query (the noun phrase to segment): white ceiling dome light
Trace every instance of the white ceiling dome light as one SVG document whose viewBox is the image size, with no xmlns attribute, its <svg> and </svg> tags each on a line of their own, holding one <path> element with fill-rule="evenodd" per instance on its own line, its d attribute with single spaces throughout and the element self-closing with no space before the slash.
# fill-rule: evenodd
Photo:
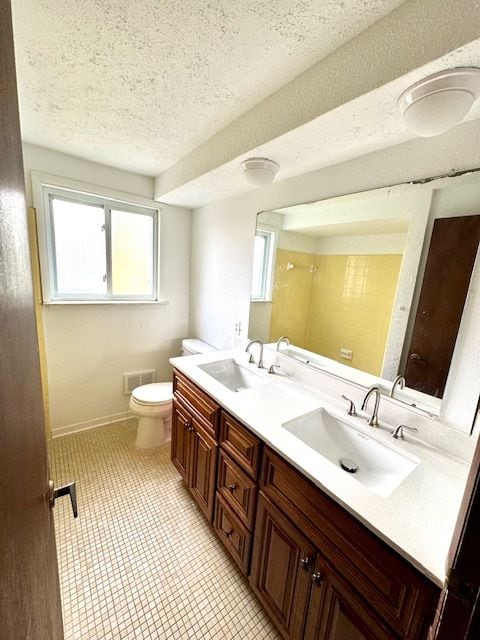
<svg viewBox="0 0 480 640">
<path fill-rule="evenodd" d="M 241 169 L 248 183 L 256 187 L 261 187 L 272 183 L 280 168 L 278 164 L 272 160 L 265 158 L 256 158 L 249 158 L 241 163 Z"/>
<path fill-rule="evenodd" d="M 419 136 L 426 137 L 434 136 L 447 131 L 463 120 L 480 94 L 480 68 L 466 67 L 441 71 L 427 77 L 408 88 L 399 98 L 398 105 L 406 126 L 409 130 Z"/>
</svg>

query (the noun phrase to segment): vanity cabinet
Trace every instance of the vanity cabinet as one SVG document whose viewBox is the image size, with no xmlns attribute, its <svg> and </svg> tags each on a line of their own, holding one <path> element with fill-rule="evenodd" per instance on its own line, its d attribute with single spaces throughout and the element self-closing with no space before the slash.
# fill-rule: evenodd
<svg viewBox="0 0 480 640">
<path fill-rule="evenodd" d="M 252 568 L 250 582 L 252 587 L 284 637 L 293 640 L 392 640 L 400 637 L 387 628 L 381 619 L 372 614 L 351 588 L 341 580 L 306 536 L 278 509 L 261 492 L 259 500 Z"/>
<path fill-rule="evenodd" d="M 218 536 L 249 582 L 284 638 L 294 640 L 424 640 L 433 617 L 440 590 L 409 563 L 274 451 L 187 378 L 175 371 L 172 425 L 172 460 L 204 514 L 212 522 Z"/>
<path fill-rule="evenodd" d="M 343 614 L 329 624 L 333 635 L 315 636 L 315 629 L 329 628 L 323 616 L 317 622 L 308 619 L 304 638 L 335 638 L 333 623 L 346 624 L 346 616 L 357 626 L 360 634 L 351 638 L 383 639 L 384 638 L 422 639 L 426 637 L 428 626 L 433 617 L 440 590 L 429 580 L 417 571 L 405 560 L 276 453 L 265 447 L 260 483 L 261 495 L 279 510 L 287 521 L 294 524 L 315 550 L 315 561 L 322 564 L 321 572 L 332 604 L 326 605 L 322 595 L 322 611 L 335 606 Z M 257 548 L 263 544 L 257 533 L 259 510 L 255 528 L 254 559 L 252 567 L 252 577 L 259 573 L 258 565 L 262 557 Z M 315 611 L 311 605 L 308 611 Z"/>
<path fill-rule="evenodd" d="M 197 503 L 209 521 L 212 522 L 215 500 L 216 474 L 218 451 L 218 443 L 216 437 L 219 408 L 207 395 L 187 379 L 182 376 L 174 374 L 174 395 L 172 411 L 172 425 L 171 460 L 178 470 Z"/>
</svg>

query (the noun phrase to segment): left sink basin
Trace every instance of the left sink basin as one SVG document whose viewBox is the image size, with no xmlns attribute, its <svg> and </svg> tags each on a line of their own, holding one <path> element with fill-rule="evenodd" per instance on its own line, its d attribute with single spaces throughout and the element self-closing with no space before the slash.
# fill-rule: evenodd
<svg viewBox="0 0 480 640">
<path fill-rule="evenodd" d="M 233 359 L 227 359 L 197 366 L 203 371 L 230 390 L 234 392 L 238 392 L 266 384 L 269 381 L 263 377 L 256 374 L 240 365 Z"/>
</svg>

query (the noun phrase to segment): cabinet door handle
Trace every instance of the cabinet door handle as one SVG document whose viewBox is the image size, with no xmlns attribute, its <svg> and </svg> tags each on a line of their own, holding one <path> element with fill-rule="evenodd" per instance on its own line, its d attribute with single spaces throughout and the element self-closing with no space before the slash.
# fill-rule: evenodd
<svg viewBox="0 0 480 640">
<path fill-rule="evenodd" d="M 308 569 L 310 565 L 311 561 L 311 559 L 308 555 L 306 556 L 305 556 L 300 559 L 300 563 L 303 567 L 304 569 Z"/>
<path fill-rule="evenodd" d="M 232 493 L 236 490 L 237 486 L 236 483 L 233 483 L 228 485 L 228 490 Z"/>
<path fill-rule="evenodd" d="M 318 572 L 314 572 L 311 577 L 312 581 L 316 584 L 320 584 L 323 581 L 324 577 L 322 573 Z"/>
<path fill-rule="evenodd" d="M 191 422 L 187 422 L 185 425 L 186 430 L 190 432 L 194 431 L 194 427 L 192 426 Z"/>
<path fill-rule="evenodd" d="M 225 534 L 228 539 L 233 533 L 233 529 L 231 529 L 227 531 L 224 531 Z"/>
</svg>

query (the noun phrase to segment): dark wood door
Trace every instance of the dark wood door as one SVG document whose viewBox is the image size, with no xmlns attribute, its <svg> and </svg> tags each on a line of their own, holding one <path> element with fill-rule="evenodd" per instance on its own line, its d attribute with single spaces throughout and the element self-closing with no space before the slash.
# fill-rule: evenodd
<svg viewBox="0 0 480 640">
<path fill-rule="evenodd" d="M 455 217 L 435 220 L 424 276 L 404 373 L 407 386 L 430 395 L 441 398 L 443 395 L 463 311 L 480 238 L 480 215 L 474 216 Z"/>
<path fill-rule="evenodd" d="M 458 517 L 447 560 L 447 582 L 439 601 L 434 622 L 430 630 L 429 640 L 478 640 L 480 636 L 480 554 L 478 548 L 480 537 L 480 441 L 478 441 L 476 447 Z"/>
<path fill-rule="evenodd" d="M 171 459 L 187 485 L 189 480 L 189 465 L 191 445 L 191 434 L 193 430 L 191 416 L 179 403 L 174 400 L 172 410 L 171 452 Z"/>
<path fill-rule="evenodd" d="M 284 637 L 299 640 L 303 638 L 303 634 L 312 579 L 312 568 L 315 561 L 315 549 L 302 533 L 260 492 L 256 519 L 252 567 L 250 582 L 253 589 L 275 622 Z"/>
<path fill-rule="evenodd" d="M 192 416 L 192 432 L 189 483 L 190 491 L 207 518 L 211 522 L 213 519 L 213 512 L 215 496 L 215 482 L 218 445 L 214 438 L 205 431 L 202 427 L 200 421 Z"/>
<path fill-rule="evenodd" d="M 11 640 L 59 640 L 63 638 L 57 563 L 52 515 L 48 497 L 48 474 L 40 376 L 27 229 L 27 217 L 18 113 L 10 3 L 6 0 L 0 0 L 0 150 L 0 442 L 0 637 Z"/>
<path fill-rule="evenodd" d="M 343 581 L 339 579 L 319 555 L 312 573 L 312 587 L 305 631 L 304 640 L 393 640 L 400 637 L 385 626 L 379 617 L 375 615 L 375 610 L 365 602 Z"/>
</svg>

